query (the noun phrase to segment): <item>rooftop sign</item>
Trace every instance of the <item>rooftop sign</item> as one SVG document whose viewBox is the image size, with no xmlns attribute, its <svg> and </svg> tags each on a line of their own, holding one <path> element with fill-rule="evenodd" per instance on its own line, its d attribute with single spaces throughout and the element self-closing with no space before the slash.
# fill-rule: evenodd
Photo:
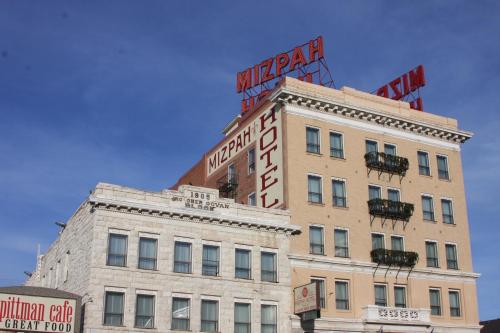
<svg viewBox="0 0 500 333">
<path fill-rule="evenodd" d="M 412 109 L 423 111 L 423 106 L 422 99 L 420 96 L 419 88 L 424 87 L 426 83 L 423 66 L 421 64 L 415 68 L 379 88 L 376 93 L 377 95 L 395 100 L 403 100 L 409 102 Z"/>
<path fill-rule="evenodd" d="M 261 62 L 238 73 L 236 79 L 236 89 L 237 93 L 243 93 L 241 108 L 243 114 L 253 108 L 256 103 L 264 98 L 281 78 L 290 73 L 295 73 L 300 80 L 327 86 L 332 86 L 334 82 L 324 59 L 323 38 L 320 36 L 301 45 L 295 47 L 289 51 L 280 53 Z"/>
</svg>

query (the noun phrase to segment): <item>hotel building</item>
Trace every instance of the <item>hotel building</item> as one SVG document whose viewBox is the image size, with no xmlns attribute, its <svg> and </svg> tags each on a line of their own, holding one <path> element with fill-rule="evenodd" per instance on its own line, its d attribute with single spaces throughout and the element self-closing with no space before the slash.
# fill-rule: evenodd
<svg viewBox="0 0 500 333">
<path fill-rule="evenodd" d="M 300 232 L 300 227 L 289 224 L 290 218 L 287 210 L 267 209 L 238 204 L 231 199 L 219 198 L 218 190 L 181 185 L 176 191 L 149 192 L 115 185 L 100 183 L 80 206 L 61 231 L 58 238 L 43 255 L 39 256 L 37 267 L 26 284 L 30 286 L 53 288 L 81 295 L 83 331 L 87 333 L 123 332 L 290 332 L 292 308 L 290 265 L 288 257 L 290 238 Z"/>
<path fill-rule="evenodd" d="M 187 184 L 218 189 L 221 195 L 232 198 L 237 202 L 263 207 L 290 210 L 292 224 L 302 227 L 302 234 L 292 238 L 289 253 L 292 288 L 314 281 L 320 282 L 321 318 L 314 320 L 311 330 L 322 332 L 479 332 L 476 280 L 480 276 L 473 271 L 460 147 L 472 134 L 458 128 L 457 120 L 411 109 L 408 103 L 376 96 L 345 87 L 337 90 L 286 77 L 253 110 L 237 117 L 224 128 L 224 139 L 202 157 L 172 188 Z M 291 318 L 292 332 L 304 331 L 298 316 Z"/>
</svg>

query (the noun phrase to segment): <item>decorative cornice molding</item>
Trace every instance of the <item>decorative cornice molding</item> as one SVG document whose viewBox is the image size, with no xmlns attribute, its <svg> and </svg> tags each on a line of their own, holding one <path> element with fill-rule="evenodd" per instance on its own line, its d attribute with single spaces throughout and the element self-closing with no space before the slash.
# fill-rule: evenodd
<svg viewBox="0 0 500 333">
<path fill-rule="evenodd" d="M 295 225 L 259 222 L 255 219 L 245 219 L 238 217 L 228 217 L 221 215 L 219 216 L 206 214 L 200 214 L 196 211 L 190 212 L 173 208 L 162 208 L 156 205 L 152 206 L 143 205 L 121 201 L 112 200 L 93 197 L 89 197 L 87 202 L 93 210 L 97 209 L 101 210 L 118 212 L 128 214 L 155 217 L 165 219 L 171 219 L 179 221 L 220 225 L 230 227 L 244 228 L 256 231 L 262 231 L 280 233 L 288 235 L 292 235 L 300 233 L 300 227 Z"/>
<path fill-rule="evenodd" d="M 358 120 L 372 123 L 380 126 L 387 127 L 416 134 L 430 137 L 458 144 L 463 143 L 474 135 L 471 132 L 456 130 L 435 124 L 404 118 L 397 115 L 393 115 L 364 108 L 359 108 L 344 104 L 330 101 L 317 97 L 311 97 L 292 91 L 285 89 L 279 89 L 270 98 L 273 102 L 282 104 L 295 105 L 306 107 L 313 110 L 337 115 Z"/>
</svg>

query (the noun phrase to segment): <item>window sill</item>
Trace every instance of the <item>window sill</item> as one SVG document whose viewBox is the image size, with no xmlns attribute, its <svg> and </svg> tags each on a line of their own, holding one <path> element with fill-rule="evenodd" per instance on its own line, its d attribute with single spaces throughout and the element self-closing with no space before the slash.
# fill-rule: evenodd
<svg viewBox="0 0 500 333">
<path fill-rule="evenodd" d="M 330 158 L 333 160 L 337 160 L 339 161 L 346 162 L 346 158 L 344 157 L 339 157 L 331 156 L 330 154 Z"/>
<path fill-rule="evenodd" d="M 311 252 L 308 254 L 312 255 L 325 256 L 327 255 L 324 253 L 315 253 Z"/>
<path fill-rule="evenodd" d="M 456 227 L 456 223 L 447 223 L 443 222 L 443 225 L 446 225 L 452 227 Z"/>
<path fill-rule="evenodd" d="M 426 223 L 430 223 L 437 224 L 437 221 L 435 220 L 430 220 L 424 219 L 422 220 Z"/>
<path fill-rule="evenodd" d="M 324 207 L 325 205 L 324 203 L 320 202 L 319 203 L 308 201 L 308 204 L 313 206 Z"/>
<path fill-rule="evenodd" d="M 146 330 L 155 330 L 158 328 L 154 327 L 150 328 L 140 327 L 134 326 L 135 329 Z"/>
<path fill-rule="evenodd" d="M 322 153 L 318 153 L 306 151 L 306 154 L 312 156 L 322 157 L 323 155 Z"/>
<path fill-rule="evenodd" d="M 451 183 L 451 179 L 449 178 L 439 178 L 438 176 L 438 180 Z"/>
<path fill-rule="evenodd" d="M 334 256 L 335 258 L 344 259 L 348 260 L 352 258 L 349 256 Z"/>
<path fill-rule="evenodd" d="M 333 208 L 344 210 L 348 210 L 349 208 L 349 206 L 340 206 L 332 205 Z"/>
<path fill-rule="evenodd" d="M 431 179 L 433 178 L 432 175 L 428 175 L 422 174 L 419 173 L 419 176 L 425 177 Z"/>
</svg>

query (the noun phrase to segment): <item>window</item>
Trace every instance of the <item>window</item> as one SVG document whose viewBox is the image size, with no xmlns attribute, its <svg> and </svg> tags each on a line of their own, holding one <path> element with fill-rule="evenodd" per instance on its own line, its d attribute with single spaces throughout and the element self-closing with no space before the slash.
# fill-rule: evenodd
<svg viewBox="0 0 500 333">
<path fill-rule="evenodd" d="M 396 154 L 396 146 L 391 144 L 386 144 L 388 143 L 384 144 L 384 153 L 387 155 L 391 155 L 395 156 Z"/>
<path fill-rule="evenodd" d="M 318 176 L 308 175 L 308 201 L 312 203 L 322 203 L 322 187 L 321 183 L 322 181 L 321 177 Z"/>
<path fill-rule="evenodd" d="M 203 252 L 202 273 L 203 275 L 212 276 L 219 276 L 219 247 L 211 245 L 203 245 Z"/>
<path fill-rule="evenodd" d="M 202 300 L 201 305 L 201 332 L 218 332 L 218 301 L 212 300 Z"/>
<path fill-rule="evenodd" d="M 386 286 L 384 285 L 376 285 L 374 286 L 375 294 L 375 305 L 380 306 L 387 306 L 387 297 Z"/>
<path fill-rule="evenodd" d="M 403 286 L 396 286 L 394 287 L 395 307 L 402 308 L 406 308 L 406 288 Z"/>
<path fill-rule="evenodd" d="M 255 148 L 254 150 L 253 148 L 248 151 L 248 174 L 253 174 L 251 173 L 255 172 Z"/>
<path fill-rule="evenodd" d="M 186 298 L 182 298 L 174 297 L 172 300 L 172 330 L 181 330 L 186 331 L 190 330 L 190 299 Z"/>
<path fill-rule="evenodd" d="M 345 281 L 335 281 L 335 291 L 336 305 L 336 309 L 344 310 L 348 310 L 349 308 L 348 286 L 348 283 Z"/>
<path fill-rule="evenodd" d="M 444 180 L 449 180 L 448 162 L 446 156 L 438 155 L 437 156 L 438 178 Z"/>
<path fill-rule="evenodd" d="M 234 310 L 234 326 L 235 324 L 234 331 L 236 333 L 251 333 L 251 305 L 246 303 L 235 303 Z"/>
<path fill-rule="evenodd" d="M 454 224 L 453 211 L 452 205 L 452 201 L 447 199 L 441 199 L 442 213 L 443 219 L 443 223 L 450 224 Z"/>
<path fill-rule="evenodd" d="M 427 267 L 439 267 L 438 258 L 437 247 L 437 243 L 432 241 L 425 241 L 426 249 Z"/>
<path fill-rule="evenodd" d="M 256 206 L 256 195 L 254 192 L 248 195 L 248 205 L 252 206 Z"/>
<path fill-rule="evenodd" d="M 421 175 L 430 176 L 430 170 L 428 154 L 427 152 L 418 151 L 417 154 L 418 158 L 419 174 Z"/>
<path fill-rule="evenodd" d="M 112 266 L 122 266 L 122 267 L 126 266 L 127 250 L 127 235 L 115 234 L 110 233 L 108 241 L 108 250 L 107 265 Z"/>
<path fill-rule="evenodd" d="M 345 181 L 337 179 L 332 179 L 333 206 L 340 207 L 346 207 L 346 196 Z"/>
<path fill-rule="evenodd" d="M 447 268 L 450 269 L 458 269 L 458 265 L 457 254 L 456 245 L 454 244 L 445 244 L 446 255 L 447 263 Z"/>
<path fill-rule="evenodd" d="M 385 241 L 384 236 L 385 235 L 381 234 L 372 233 L 372 250 L 378 249 L 382 248 L 383 250 L 385 247 Z"/>
<path fill-rule="evenodd" d="M 333 157 L 340 158 L 344 158 L 343 139 L 343 135 L 339 133 L 330 132 L 330 156 Z"/>
<path fill-rule="evenodd" d="M 236 249 L 235 252 L 235 276 L 236 278 L 245 279 L 251 279 L 251 252 L 250 250 L 242 249 Z"/>
<path fill-rule="evenodd" d="M 440 290 L 438 289 L 430 289 L 429 291 L 430 301 L 431 315 L 441 316 L 441 309 Z"/>
<path fill-rule="evenodd" d="M 68 250 L 65 255 L 65 259 L 63 271 L 63 282 L 66 282 L 68 280 L 69 272 L 69 259 L 70 251 Z"/>
<path fill-rule="evenodd" d="M 391 249 L 393 250 L 400 251 L 404 251 L 404 238 L 401 236 L 391 236 Z"/>
<path fill-rule="evenodd" d="M 460 296 L 459 291 L 451 291 L 450 289 L 449 294 L 450 314 L 451 317 L 459 317 L 461 316 L 460 305 Z"/>
<path fill-rule="evenodd" d="M 139 255 L 138 268 L 143 269 L 155 270 L 157 262 L 157 239 L 145 238 L 141 237 L 139 241 Z"/>
<path fill-rule="evenodd" d="M 232 164 L 228 166 L 228 183 L 232 184 L 236 184 L 237 182 L 236 169 L 235 164 Z"/>
<path fill-rule="evenodd" d="M 365 141 L 366 153 L 374 152 L 378 152 L 378 143 L 375 141 L 367 140 Z"/>
<path fill-rule="evenodd" d="M 326 298 L 325 287 L 325 282 L 323 279 L 319 279 L 311 278 L 311 282 L 315 282 L 319 285 L 320 299 L 320 307 L 322 308 L 326 308 Z"/>
<path fill-rule="evenodd" d="M 349 256 L 348 245 L 348 231 L 343 229 L 335 229 L 334 232 L 335 257 L 347 257 Z"/>
<path fill-rule="evenodd" d="M 275 305 L 262 305 L 261 308 L 261 333 L 277 333 L 277 306 Z"/>
<path fill-rule="evenodd" d="M 55 276 L 55 289 L 57 289 L 59 285 L 59 278 L 60 272 L 59 274 L 60 266 L 60 261 L 59 259 L 56 263 Z"/>
<path fill-rule="evenodd" d="M 434 218 L 434 214 L 433 199 L 432 197 L 423 195 L 422 199 L 423 219 L 426 220 L 431 221 L 435 221 Z"/>
<path fill-rule="evenodd" d="M 306 136 L 307 152 L 319 154 L 320 152 L 320 146 L 319 129 L 315 128 L 307 127 L 306 130 Z"/>
<path fill-rule="evenodd" d="M 106 292 L 105 297 L 104 325 L 121 326 L 123 325 L 124 301 L 124 293 L 118 292 Z"/>
<path fill-rule="evenodd" d="M 323 228 L 322 227 L 314 226 L 310 226 L 309 230 L 310 246 L 310 253 L 315 254 L 324 254 L 323 230 Z"/>
<path fill-rule="evenodd" d="M 389 189 L 387 190 L 388 196 L 388 200 L 396 202 L 400 202 L 400 191 L 396 189 Z"/>
<path fill-rule="evenodd" d="M 380 187 L 371 185 L 369 185 L 369 200 L 376 199 L 380 199 L 381 197 L 381 191 Z"/>
<path fill-rule="evenodd" d="M 175 242 L 174 257 L 174 272 L 183 273 L 191 273 L 191 243 L 177 241 Z"/>
<path fill-rule="evenodd" d="M 262 281 L 273 282 L 277 282 L 276 259 L 276 253 L 266 252 L 261 252 L 261 279 Z"/>
<path fill-rule="evenodd" d="M 136 306 L 135 327 L 142 328 L 154 328 L 154 307 L 155 297 L 152 295 L 143 295 L 137 294 Z"/>
</svg>

